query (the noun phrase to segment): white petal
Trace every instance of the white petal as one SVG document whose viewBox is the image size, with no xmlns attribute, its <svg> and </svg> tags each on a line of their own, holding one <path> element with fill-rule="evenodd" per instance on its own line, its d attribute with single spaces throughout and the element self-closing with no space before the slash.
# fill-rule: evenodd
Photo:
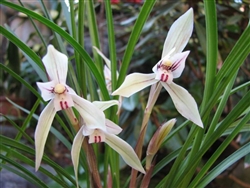
<svg viewBox="0 0 250 188">
<path fill-rule="evenodd" d="M 96 51 L 103 59 L 107 65 L 110 70 L 111 68 L 111 61 L 100 51 L 97 47 L 93 46 L 93 47 Z"/>
<path fill-rule="evenodd" d="M 90 129 L 100 129 L 106 131 L 105 121 L 105 117 L 104 113 L 93 104 L 90 102 L 76 95 L 71 95 L 72 98 L 74 102 L 74 106 L 78 111 L 83 118 L 86 125 Z"/>
<path fill-rule="evenodd" d="M 103 131 L 98 129 L 95 129 L 93 133 L 94 134 L 89 135 L 89 141 L 87 141 L 91 144 L 92 143 L 97 143 L 104 142 L 106 141 L 105 137 L 106 137 Z"/>
<path fill-rule="evenodd" d="M 138 157 L 131 146 L 123 140 L 115 135 L 111 134 L 106 134 L 106 140 L 105 142 L 112 148 L 121 155 L 121 156 L 126 163 L 133 168 L 143 173 L 145 173 L 145 170 L 144 170 Z"/>
<path fill-rule="evenodd" d="M 55 86 L 55 82 L 53 81 L 49 81 L 51 82 L 47 82 L 43 83 L 39 82 L 36 83 L 41 92 L 41 94 L 42 98 L 46 101 L 53 99 L 55 96 L 55 94 L 53 92 Z"/>
<path fill-rule="evenodd" d="M 104 74 L 106 82 L 106 85 L 108 81 L 109 83 L 111 80 L 111 72 L 109 68 L 105 65 L 104 68 Z"/>
<path fill-rule="evenodd" d="M 167 84 L 163 82 L 161 82 L 164 87 L 168 92 L 169 93 L 178 112 L 184 117 L 196 124 L 202 128 L 203 128 L 203 124 L 201 120 L 197 105 L 194 99 L 187 90 L 179 86 L 174 83 L 170 84 Z"/>
<path fill-rule="evenodd" d="M 186 51 L 184 52 L 175 54 L 175 55 L 170 58 L 170 61 L 174 63 L 173 64 L 171 67 L 171 70 L 173 74 L 173 78 L 179 78 L 182 73 L 185 67 L 185 63 L 186 59 L 189 54 L 190 51 Z"/>
<path fill-rule="evenodd" d="M 163 60 L 162 58 L 158 63 L 156 63 L 154 67 L 152 69 L 153 72 L 156 73 L 157 73 L 160 65 Z"/>
<path fill-rule="evenodd" d="M 126 77 L 122 85 L 116 90 L 111 94 L 114 95 L 118 95 L 126 97 L 128 97 L 137 92 L 157 82 L 157 80 L 155 80 L 155 73 L 147 74 L 137 73 L 133 73 L 127 76 Z"/>
<path fill-rule="evenodd" d="M 70 87 L 66 85 L 66 89 L 67 88 L 69 94 L 73 95 L 77 95 L 75 91 Z"/>
<path fill-rule="evenodd" d="M 119 105 L 119 101 L 115 100 L 110 100 L 108 101 L 93 101 L 92 103 L 98 108 L 103 111 L 107 109 L 112 106 L 117 105 Z"/>
<path fill-rule="evenodd" d="M 177 19 L 172 25 L 168 33 L 166 40 L 165 40 L 162 54 L 162 58 L 168 54 L 171 50 L 171 49 L 175 48 L 175 52 L 178 53 L 183 51 L 188 42 L 193 30 L 193 10 L 191 7 L 187 12 Z"/>
<path fill-rule="evenodd" d="M 159 81 L 165 82 L 169 84 L 172 83 L 173 79 L 173 73 L 170 71 L 169 71 L 158 69 L 158 71 L 157 71 L 155 79 Z"/>
<path fill-rule="evenodd" d="M 83 139 L 84 141 L 84 135 L 83 137 L 82 130 L 83 126 L 82 126 L 76 135 L 73 141 L 71 152 L 71 156 L 74 169 L 76 182 L 77 183 L 77 187 L 79 187 L 78 184 L 78 172 L 79 158 L 82 145 Z"/>
<path fill-rule="evenodd" d="M 117 135 L 118 134 L 122 131 L 122 128 L 113 122 L 107 119 L 106 120 L 107 132 L 113 134 Z"/>
<path fill-rule="evenodd" d="M 35 132 L 35 142 L 36 160 L 36 169 L 37 171 L 39 167 L 41 162 L 44 150 L 45 143 L 50 129 L 52 123 L 56 112 L 54 108 L 53 100 L 51 100 L 44 109 L 40 115 L 37 126 Z"/>
<path fill-rule="evenodd" d="M 49 45 L 47 49 L 47 53 L 43 58 L 42 60 L 46 69 L 47 72 L 50 78 L 50 80 L 54 80 L 58 83 L 66 83 L 66 79 L 68 68 L 68 60 L 67 56 L 61 53 L 54 48 L 53 45 Z"/>
<path fill-rule="evenodd" d="M 94 133 L 95 129 L 91 129 L 91 127 L 85 125 L 81 126 L 84 127 L 82 129 L 82 133 L 84 136 L 88 136 Z"/>
<path fill-rule="evenodd" d="M 61 94 L 55 94 L 54 103 L 54 104 L 56 111 L 63 110 L 71 107 L 74 106 L 74 102 L 73 101 L 71 93 L 70 95 L 66 90 L 65 93 Z"/>
</svg>

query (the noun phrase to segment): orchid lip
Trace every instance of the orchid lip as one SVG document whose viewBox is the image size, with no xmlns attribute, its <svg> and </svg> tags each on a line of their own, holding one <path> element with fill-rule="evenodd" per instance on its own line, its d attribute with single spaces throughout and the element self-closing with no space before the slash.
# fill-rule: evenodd
<svg viewBox="0 0 250 188">
<path fill-rule="evenodd" d="M 99 143 L 102 142 L 101 137 L 102 136 L 94 136 L 94 141 L 95 143 Z"/>
<path fill-rule="evenodd" d="M 60 101 L 60 105 L 62 110 L 69 108 L 67 101 L 62 102 L 64 101 Z"/>
<path fill-rule="evenodd" d="M 161 75 L 161 79 L 160 80 L 164 82 L 167 82 L 169 76 L 167 75 L 169 74 L 166 74 L 162 73 Z"/>
</svg>

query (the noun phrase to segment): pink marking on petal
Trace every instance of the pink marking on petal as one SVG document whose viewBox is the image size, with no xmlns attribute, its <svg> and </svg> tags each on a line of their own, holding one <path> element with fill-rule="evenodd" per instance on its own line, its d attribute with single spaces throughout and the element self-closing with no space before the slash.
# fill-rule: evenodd
<svg viewBox="0 0 250 188">
<path fill-rule="evenodd" d="M 161 79 L 159 80 L 163 81 L 164 77 L 164 74 L 161 74 Z"/>
<path fill-rule="evenodd" d="M 180 65 L 180 63 L 182 59 L 178 60 L 180 61 L 174 63 L 171 67 L 171 71 L 173 71 L 177 69 Z"/>
<path fill-rule="evenodd" d="M 66 109 L 69 108 L 67 102 L 68 101 L 64 101 L 64 104 Z"/>
<path fill-rule="evenodd" d="M 164 82 L 167 82 L 168 78 L 168 75 L 166 74 L 161 74 L 161 79 L 160 80 Z"/>
<path fill-rule="evenodd" d="M 60 101 L 60 105 L 62 110 L 64 109 L 63 103 L 64 102 Z"/>
<path fill-rule="evenodd" d="M 167 82 L 169 76 L 168 75 L 164 75 L 166 76 L 164 82 Z"/>
<path fill-rule="evenodd" d="M 97 143 L 97 136 L 94 136 L 94 142 Z"/>
<path fill-rule="evenodd" d="M 101 142 L 101 136 L 98 136 L 99 142 Z"/>
</svg>

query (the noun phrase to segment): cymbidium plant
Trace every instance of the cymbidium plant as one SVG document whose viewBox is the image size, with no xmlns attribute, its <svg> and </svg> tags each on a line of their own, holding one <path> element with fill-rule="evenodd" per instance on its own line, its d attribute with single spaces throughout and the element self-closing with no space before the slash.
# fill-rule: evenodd
<svg viewBox="0 0 250 188">
<path fill-rule="evenodd" d="M 5 64 L 0 63 L 1 70 L 8 73 L 22 83 L 36 96 L 37 100 L 29 110 L 16 106 L 27 113 L 20 126 L 8 116 L 3 116 L 19 131 L 14 139 L 0 134 L 0 167 L 15 173 L 38 187 L 116 187 L 144 187 L 205 187 L 231 165 L 249 154 L 250 142 L 244 142 L 228 157 L 221 161 L 219 158 L 237 135 L 249 131 L 250 110 L 249 105 L 250 96 L 249 81 L 244 82 L 243 77 L 237 75 L 241 67 L 247 75 L 248 66 L 243 63 L 249 54 L 250 44 L 250 26 L 245 23 L 238 24 L 247 28 L 238 28 L 239 40 L 232 39 L 234 47 L 218 60 L 218 45 L 219 38 L 217 24 L 216 5 L 215 1 L 205 0 L 193 9 L 188 2 L 184 4 L 177 2 L 146 0 L 141 4 L 135 4 L 122 1 L 114 5 L 111 1 L 66 1 L 54 2 L 53 7 L 61 7 L 52 11 L 45 6 L 43 0 L 40 1 L 42 16 L 24 5 L 1 0 L 1 7 L 15 10 L 26 15 L 32 21 L 35 31 L 32 35 L 42 40 L 38 51 L 35 45 L 31 47 L 19 39 L 11 28 L 6 24 L 0 26 L 0 33 L 18 47 L 33 70 L 43 80 L 36 84 L 41 93 L 28 81 L 15 73 Z M 57 155 L 51 158 L 51 153 L 47 149 L 50 132 L 59 140 Z M 138 73 L 134 65 L 141 65 L 140 70 L 147 69 L 149 60 L 148 51 L 160 60 L 154 62 L 151 74 Z M 47 27 L 52 31 L 48 41 L 42 36 L 36 22 Z M 188 75 L 191 81 L 198 82 L 199 90 L 194 83 L 183 89 L 183 78 L 190 69 L 192 73 Z M 208 159 L 203 157 L 217 140 L 223 140 L 220 146 L 214 149 L 212 156 Z M 38 175 L 27 170 L 27 164 L 48 177 L 49 182 L 42 181 Z M 119 27 L 124 27 L 117 36 L 116 29 L 118 22 L 113 23 L 120 11 L 123 21 Z M 242 4 L 237 12 L 244 21 L 247 7 Z M 147 41 L 162 51 L 160 55 L 147 46 Z M 85 28 L 90 37 L 92 47 L 88 48 L 86 37 Z M 127 45 L 118 50 L 120 43 L 115 42 L 118 38 Z M 227 111 L 227 102 L 233 101 L 231 111 Z M 56 157 L 61 155 L 68 160 L 58 162 Z M 134 68 L 132 73 L 127 75 L 131 61 Z M 40 103 L 46 106 L 37 114 Z M 59 11 L 56 18 L 49 13 Z M 51 173 L 44 164 L 52 168 L 55 173 Z M 192 75 L 201 76 L 202 83 Z M 230 17 L 228 23 L 233 21 L 236 17 Z M 172 140 L 178 140 L 178 148 Z M 98 36 L 105 36 L 108 40 L 104 40 Z M 200 74 L 193 74 L 197 68 Z M 150 86 L 149 94 L 145 89 Z M 186 61 L 190 66 L 186 70 Z M 32 135 L 26 128 L 32 129 Z M 117 14 L 112 13 L 114 7 Z M 223 8 L 229 8 L 229 3 Z M 227 30 L 233 29 L 230 25 Z M 237 91 L 236 101 L 234 95 Z M 250 162 L 245 160 L 246 165 Z M 42 59 L 37 54 L 42 55 Z"/>
</svg>

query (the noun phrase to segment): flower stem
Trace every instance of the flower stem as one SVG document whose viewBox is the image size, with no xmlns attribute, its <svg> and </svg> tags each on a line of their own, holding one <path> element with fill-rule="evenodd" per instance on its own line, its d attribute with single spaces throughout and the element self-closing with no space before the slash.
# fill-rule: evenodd
<svg viewBox="0 0 250 188">
<path fill-rule="evenodd" d="M 157 99 L 161 90 L 162 86 L 160 83 L 157 83 L 153 85 L 152 84 L 148 100 L 147 105 L 144 111 L 144 114 L 142 123 L 141 128 L 140 135 L 135 148 L 135 151 L 138 156 L 139 159 L 141 159 L 142 154 L 142 150 L 145 134 L 146 134 L 147 126 L 152 110 Z M 138 171 L 134 169 L 132 169 L 131 175 L 130 188 L 136 187 L 136 179 Z"/>
</svg>

